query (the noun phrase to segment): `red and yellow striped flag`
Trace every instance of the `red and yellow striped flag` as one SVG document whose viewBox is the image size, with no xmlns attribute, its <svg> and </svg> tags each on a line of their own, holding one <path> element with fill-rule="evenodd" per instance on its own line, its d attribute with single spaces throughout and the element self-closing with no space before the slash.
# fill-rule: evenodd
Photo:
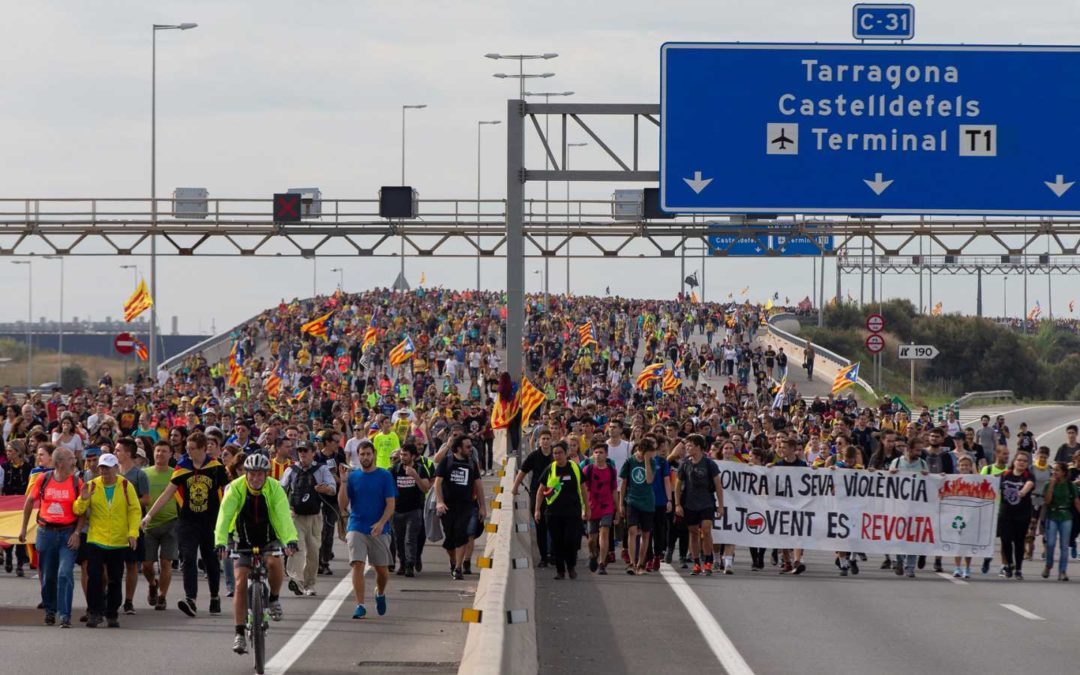
<svg viewBox="0 0 1080 675">
<path fill-rule="evenodd" d="M 133 337 L 132 340 L 136 349 L 136 353 L 138 357 L 141 361 L 147 361 L 149 357 L 148 349 L 146 345 L 138 339 Z"/>
<path fill-rule="evenodd" d="M 143 279 L 140 279 L 134 292 L 124 304 L 124 318 L 126 322 L 131 322 L 142 313 L 153 306 L 153 299 L 149 292 Z"/>
<path fill-rule="evenodd" d="M 520 406 L 522 417 L 521 422 L 522 428 L 528 424 L 532 414 L 546 401 L 546 397 L 544 393 L 533 385 L 528 379 L 523 377 L 518 397 L 520 400 Z"/>
<path fill-rule="evenodd" d="M 316 337 L 324 337 L 328 334 L 328 329 L 332 316 L 334 312 L 332 311 L 302 325 L 301 332 Z"/>
</svg>

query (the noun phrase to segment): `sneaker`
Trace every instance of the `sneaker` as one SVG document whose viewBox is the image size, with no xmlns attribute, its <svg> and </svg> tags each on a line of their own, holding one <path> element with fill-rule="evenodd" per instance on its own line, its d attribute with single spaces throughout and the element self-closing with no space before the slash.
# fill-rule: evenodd
<svg viewBox="0 0 1080 675">
<path fill-rule="evenodd" d="M 1045 566 L 1041 575 L 1043 579 L 1048 579 L 1051 572 L 1051 568 L 1050 566 Z"/>
<path fill-rule="evenodd" d="M 890 559 L 886 558 L 882 563 L 880 567 L 881 570 L 886 570 L 892 568 L 892 562 Z"/>
<path fill-rule="evenodd" d="M 155 605 L 154 609 L 158 611 L 162 611 L 166 610 L 167 606 L 167 599 L 163 596 L 159 596 Z"/>
<path fill-rule="evenodd" d="M 234 636 L 233 651 L 237 654 L 245 654 L 247 650 L 246 636 L 242 634 L 238 634 Z"/>
<path fill-rule="evenodd" d="M 665 562 L 670 565 L 672 562 L 674 553 L 673 550 L 668 550 L 664 558 Z"/>
<path fill-rule="evenodd" d="M 1007 578 L 1012 578 L 1013 576 L 1013 571 L 1011 567 L 1005 567 L 1004 570 L 1006 579 Z"/>
<path fill-rule="evenodd" d="M 1021 570 L 1017 570 L 1012 577 L 1016 580 L 1023 580 L 1023 575 Z"/>
<path fill-rule="evenodd" d="M 933 564 L 933 568 L 934 572 L 939 573 L 943 572 L 943 568 L 942 564 L 940 560 L 936 560 Z"/>
<path fill-rule="evenodd" d="M 576 569 L 575 567 L 569 567 L 567 571 L 567 574 L 571 580 L 575 579 L 577 578 L 577 574 Z"/>
<path fill-rule="evenodd" d="M 924 569 L 926 561 L 926 555 L 920 555 L 917 559 L 917 569 Z"/>
<path fill-rule="evenodd" d="M 798 575 L 802 574 L 806 568 L 804 564 L 799 560 L 795 565 L 793 570 L 793 574 Z"/>
<path fill-rule="evenodd" d="M 866 554 L 861 552 L 856 554 L 858 557 L 860 561 L 864 561 L 864 562 L 868 560 L 868 558 Z"/>
<path fill-rule="evenodd" d="M 55 613 L 46 613 L 44 619 L 44 624 L 50 626 L 55 625 L 56 621 L 56 617 Z"/>
<path fill-rule="evenodd" d="M 1070 580 L 1065 572 L 1059 572 L 1058 577 L 1058 581 L 1067 582 Z"/>
<path fill-rule="evenodd" d="M 588 565 L 590 572 L 594 573 L 598 571 L 599 565 L 597 557 L 590 557 Z"/>
<path fill-rule="evenodd" d="M 185 614 L 190 617 L 196 617 L 196 606 L 194 600 L 185 598 L 177 603 L 177 607 Z"/>
<path fill-rule="evenodd" d="M 840 576 L 844 577 L 848 576 L 848 571 L 849 571 L 847 567 L 841 567 L 840 570 Z"/>
<path fill-rule="evenodd" d="M 966 567 L 963 572 L 963 579 L 970 579 L 971 575 L 971 572 L 970 567 Z"/>
<path fill-rule="evenodd" d="M 952 573 L 953 578 L 961 578 L 963 574 L 963 572 L 961 568 L 958 567 L 954 569 L 953 574 Z"/>
<path fill-rule="evenodd" d="M 381 616 L 385 615 L 387 610 L 387 600 L 385 594 L 381 595 L 376 595 L 375 597 L 377 613 L 380 617 Z"/>
<path fill-rule="evenodd" d="M 903 566 L 897 565 L 893 567 L 894 571 L 895 576 L 903 576 L 904 574 Z"/>
<path fill-rule="evenodd" d="M 60 628 L 71 628 L 71 622 L 70 617 L 62 617 L 60 621 Z"/>
<path fill-rule="evenodd" d="M 852 575 L 857 575 L 861 572 L 857 561 L 855 558 L 850 558 L 850 570 Z"/>
<path fill-rule="evenodd" d="M 89 615 L 86 624 L 88 628 L 95 628 L 101 625 L 102 621 L 102 617 L 95 615 Z"/>
<path fill-rule="evenodd" d="M 779 554 L 777 549 L 773 549 L 771 553 L 771 560 L 773 566 L 779 566 Z"/>
<path fill-rule="evenodd" d="M 293 579 L 289 579 L 288 584 L 288 589 L 296 595 L 299 596 L 303 594 L 303 590 L 297 582 Z"/>
<path fill-rule="evenodd" d="M 605 564 L 601 564 L 600 563 L 599 568 L 597 573 L 600 575 L 607 575 L 606 562 Z"/>
<path fill-rule="evenodd" d="M 419 574 L 422 570 L 423 564 L 422 566 L 422 562 L 423 561 L 418 558 L 415 563 L 415 572 Z"/>
<path fill-rule="evenodd" d="M 406 566 L 404 577 L 409 578 L 415 578 L 415 566 L 411 565 Z"/>
<path fill-rule="evenodd" d="M 461 569 L 459 568 L 454 571 L 454 575 L 453 576 L 454 580 L 458 580 L 459 581 L 464 580 L 464 575 Z"/>
<path fill-rule="evenodd" d="M 211 597 L 209 604 L 209 613 L 212 615 L 216 615 L 221 614 L 221 602 L 220 597 L 216 596 Z"/>
<path fill-rule="evenodd" d="M 630 560 L 629 553 L 627 549 L 623 549 L 621 555 L 623 563 L 630 566 Z"/>
<path fill-rule="evenodd" d="M 727 575 L 733 575 L 734 571 L 733 564 L 726 564 L 724 567 L 724 574 Z"/>
<path fill-rule="evenodd" d="M 148 593 L 147 600 L 148 598 L 148 605 L 151 607 L 155 607 L 157 605 L 158 597 L 158 590 L 159 586 L 157 581 L 152 582 L 154 583 L 149 584 Z"/>
<path fill-rule="evenodd" d="M 233 598 L 235 594 L 235 590 L 228 590 L 226 594 L 227 599 L 228 598 Z"/>
<path fill-rule="evenodd" d="M 84 614 L 80 616 L 79 621 L 82 623 L 87 623 L 88 621 L 88 614 Z"/>
<path fill-rule="evenodd" d="M 125 615 L 135 615 L 136 613 L 132 600 L 125 600 L 123 604 L 123 611 Z"/>
<path fill-rule="evenodd" d="M 17 577 L 24 577 L 24 570 L 22 565 L 18 565 L 16 568 L 15 573 Z"/>
<path fill-rule="evenodd" d="M 354 610 L 352 617 L 354 619 L 361 619 L 365 618 L 367 613 L 366 610 L 362 604 L 358 604 Z"/>
<path fill-rule="evenodd" d="M 307 597 L 314 597 L 316 596 L 316 592 L 311 588 L 305 588 L 303 592 L 304 596 Z"/>
<path fill-rule="evenodd" d="M 608 564 L 616 562 L 616 557 L 614 552 L 613 551 L 609 551 L 609 552 L 606 559 L 605 564 Z"/>
<path fill-rule="evenodd" d="M 793 568 L 791 564 L 785 562 L 781 564 L 779 574 L 788 574 L 792 572 Z"/>
<path fill-rule="evenodd" d="M 268 613 L 273 621 L 280 621 L 283 616 L 283 609 L 280 600 L 276 600 L 269 603 L 268 608 Z"/>
<path fill-rule="evenodd" d="M 990 559 L 984 559 L 981 565 L 981 573 L 985 575 L 989 572 L 990 566 Z"/>
<path fill-rule="evenodd" d="M 912 568 L 912 570 L 908 570 L 906 574 L 908 578 L 915 578 L 915 572 Z"/>
<path fill-rule="evenodd" d="M 468 575 L 472 575 L 471 565 L 471 561 L 467 559 L 463 561 L 463 574 Z"/>
<path fill-rule="evenodd" d="M 118 618 L 108 618 L 107 621 L 107 627 L 112 628 L 119 628 L 120 624 L 119 623 Z"/>
<path fill-rule="evenodd" d="M 1002 566 L 1000 569 L 998 574 L 999 578 L 1006 578 L 1007 576 L 1011 576 L 1011 571 L 1008 571 L 1006 567 Z"/>
<path fill-rule="evenodd" d="M 681 558 L 680 561 L 680 568 L 683 569 L 687 569 L 689 568 L 689 564 L 687 559 L 685 558 Z"/>
<path fill-rule="evenodd" d="M 697 576 L 702 574 L 702 567 L 699 563 L 695 562 L 691 571 L 691 576 Z"/>
<path fill-rule="evenodd" d="M 704 572 L 705 576 L 712 576 L 713 570 L 713 562 L 706 562 L 703 567 Z"/>
</svg>

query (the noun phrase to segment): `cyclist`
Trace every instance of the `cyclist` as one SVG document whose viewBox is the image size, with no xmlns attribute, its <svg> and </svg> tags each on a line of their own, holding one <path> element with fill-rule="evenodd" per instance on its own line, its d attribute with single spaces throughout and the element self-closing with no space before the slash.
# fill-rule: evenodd
<svg viewBox="0 0 1080 675">
<path fill-rule="evenodd" d="M 269 459 L 263 454 L 251 454 L 244 462 L 245 474 L 229 484 L 221 504 L 215 528 L 215 544 L 220 556 L 224 556 L 226 542 L 230 535 L 235 535 L 237 549 L 248 553 L 241 553 L 234 566 L 235 578 L 234 615 L 236 635 L 232 650 L 238 654 L 246 653 L 247 576 L 252 564 L 250 549 L 257 547 L 268 553 L 272 550 L 280 549 L 283 541 L 288 543 L 284 554 L 290 555 L 298 550 L 298 535 L 292 520 L 287 497 L 279 482 L 267 479 L 271 468 Z M 265 559 L 270 589 L 268 609 L 272 620 L 280 621 L 283 615 L 279 595 L 284 575 L 284 565 L 280 558 L 267 555 Z"/>
</svg>

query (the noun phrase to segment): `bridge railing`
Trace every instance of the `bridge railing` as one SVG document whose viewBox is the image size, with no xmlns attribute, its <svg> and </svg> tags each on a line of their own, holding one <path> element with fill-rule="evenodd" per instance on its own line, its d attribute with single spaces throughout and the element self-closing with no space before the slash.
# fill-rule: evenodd
<svg viewBox="0 0 1080 675">
<path fill-rule="evenodd" d="M 774 322 L 782 319 L 797 320 L 797 316 L 790 313 L 777 313 L 768 318 L 767 329 L 770 334 L 779 339 L 790 343 L 802 349 L 806 347 L 808 341 L 776 326 Z M 851 364 L 851 360 L 821 346 L 814 343 L 813 348 L 817 358 L 826 360 L 832 367 L 825 370 L 832 373 Z M 871 397 L 876 398 L 877 394 L 869 383 L 860 377 L 857 382 L 869 393 Z"/>
</svg>

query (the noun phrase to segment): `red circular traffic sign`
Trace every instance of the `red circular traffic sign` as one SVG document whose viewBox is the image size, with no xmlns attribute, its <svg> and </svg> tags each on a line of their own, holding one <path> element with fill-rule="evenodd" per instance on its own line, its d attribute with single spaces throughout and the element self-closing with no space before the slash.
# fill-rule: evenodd
<svg viewBox="0 0 1080 675">
<path fill-rule="evenodd" d="M 865 345 L 868 351 L 872 354 L 876 354 L 884 350 L 885 344 L 884 338 L 880 334 L 874 333 L 866 337 Z"/>
<path fill-rule="evenodd" d="M 129 355 L 134 352 L 135 348 L 133 337 L 130 333 L 125 332 L 117 335 L 114 339 L 114 347 L 117 352 L 122 355 Z"/>
<path fill-rule="evenodd" d="M 884 317 L 881 314 L 873 313 L 866 318 L 866 329 L 873 333 L 879 333 L 884 329 L 885 325 Z"/>
</svg>

